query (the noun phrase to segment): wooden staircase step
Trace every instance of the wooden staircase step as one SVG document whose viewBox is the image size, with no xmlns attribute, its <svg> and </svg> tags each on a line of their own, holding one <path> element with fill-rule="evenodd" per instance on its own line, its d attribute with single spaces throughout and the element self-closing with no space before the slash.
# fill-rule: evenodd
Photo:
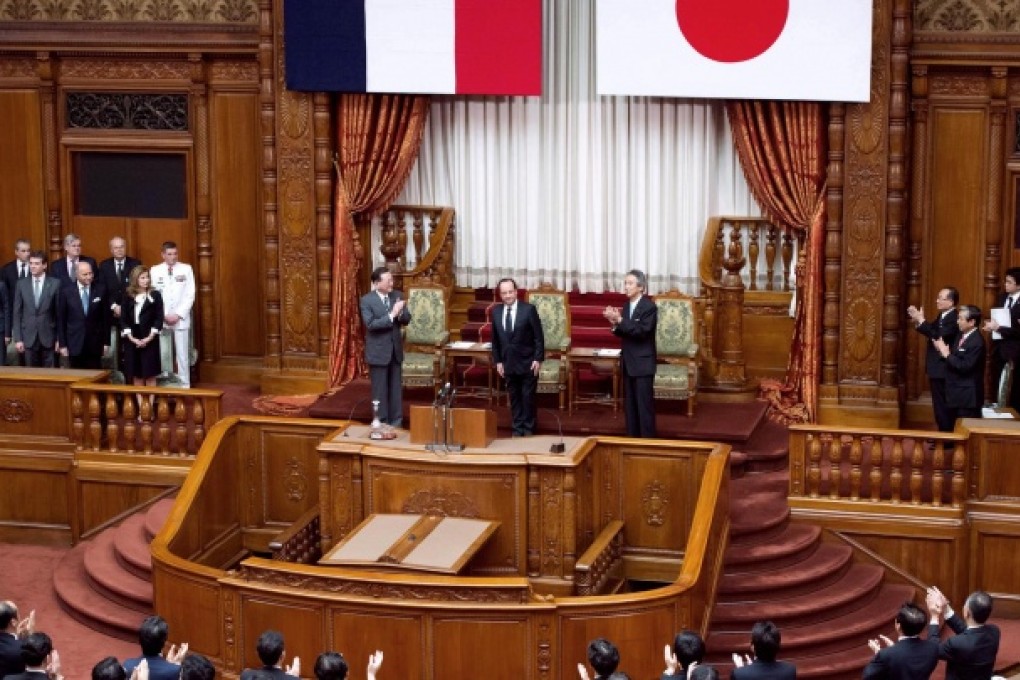
<svg viewBox="0 0 1020 680">
<path fill-rule="evenodd" d="M 839 579 L 850 566 L 852 559 L 852 551 L 847 545 L 822 545 L 802 562 L 791 565 L 785 569 L 761 569 L 755 564 L 744 565 L 744 570 L 725 571 L 718 586 L 717 601 L 725 601 L 730 598 L 746 599 L 750 596 L 762 593 L 772 594 L 781 592 L 787 596 L 797 595 L 826 585 Z"/>
<path fill-rule="evenodd" d="M 70 616 L 84 625 L 110 636 L 129 641 L 137 641 L 138 627 L 146 615 L 134 609 L 122 606 L 112 601 L 92 588 L 86 577 L 85 566 L 85 556 L 89 542 L 80 544 L 68 552 L 57 565 L 53 573 L 53 587 L 61 606 Z"/>
<path fill-rule="evenodd" d="M 114 543 L 114 531 L 108 530 L 101 533 L 86 544 L 84 563 L 85 574 L 95 590 L 120 605 L 144 613 L 151 612 L 153 596 L 151 581 L 139 577 L 125 568 L 118 559 Z"/>
<path fill-rule="evenodd" d="M 117 559 L 126 569 L 138 577 L 147 580 L 151 580 L 151 555 L 149 545 L 151 538 L 146 530 L 146 516 L 137 513 L 127 518 L 117 527 L 113 529 L 113 541 Z"/>
<path fill-rule="evenodd" d="M 173 507 L 175 500 L 174 498 L 164 498 L 152 504 L 145 512 L 145 530 L 150 541 L 161 530 Z"/>
<path fill-rule="evenodd" d="M 764 568 L 779 568 L 802 561 L 804 553 L 814 551 L 821 535 L 820 527 L 801 524 L 787 523 L 780 534 L 771 540 L 760 542 L 749 540 L 742 542 L 738 540 L 732 542 L 726 552 L 724 560 L 727 569 L 732 566 L 752 563 Z"/>
</svg>

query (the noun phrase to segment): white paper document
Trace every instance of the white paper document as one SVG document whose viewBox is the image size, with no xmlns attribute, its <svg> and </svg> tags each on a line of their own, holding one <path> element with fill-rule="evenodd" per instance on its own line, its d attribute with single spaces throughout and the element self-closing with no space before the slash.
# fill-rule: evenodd
<svg viewBox="0 0 1020 680">
<path fill-rule="evenodd" d="M 1004 307 L 990 308 L 990 318 L 994 321 L 1001 327 L 1011 327 L 1011 321 L 1010 310 Z M 997 331 L 992 331 L 992 340 L 998 340 L 1002 338 L 1002 334 Z"/>
<path fill-rule="evenodd" d="M 469 341 L 457 341 L 449 343 L 448 347 L 452 349 L 468 349 L 473 347 L 476 343 Z"/>
<path fill-rule="evenodd" d="M 597 349 L 595 353 L 596 356 L 609 357 L 618 357 L 621 353 L 621 349 L 610 349 Z"/>
</svg>

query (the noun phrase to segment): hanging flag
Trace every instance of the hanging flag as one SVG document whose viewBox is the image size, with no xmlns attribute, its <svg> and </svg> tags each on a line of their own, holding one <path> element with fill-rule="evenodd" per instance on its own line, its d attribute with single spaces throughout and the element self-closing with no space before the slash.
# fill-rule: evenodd
<svg viewBox="0 0 1020 680">
<path fill-rule="evenodd" d="M 395 93 L 446 93 L 500 95 L 540 95 L 542 62 L 542 0 L 284 0 L 284 45 L 286 81 L 288 89 L 314 91 Z"/>
<path fill-rule="evenodd" d="M 870 92 L 872 0 L 596 0 L 596 72 L 598 94 L 619 95 L 841 101 L 869 101 Z"/>
</svg>

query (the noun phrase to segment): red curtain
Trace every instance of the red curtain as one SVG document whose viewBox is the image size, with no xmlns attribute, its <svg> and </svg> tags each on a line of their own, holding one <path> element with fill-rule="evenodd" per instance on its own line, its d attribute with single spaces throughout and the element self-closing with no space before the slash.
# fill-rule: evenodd
<svg viewBox="0 0 1020 680">
<path fill-rule="evenodd" d="M 357 240 L 355 216 L 371 216 L 387 208 L 399 193 L 418 154 L 429 106 L 429 97 L 406 95 L 341 95 L 337 107 L 337 157 L 339 177 L 336 189 L 334 221 L 332 328 L 329 356 L 329 387 L 340 387 L 365 372 L 364 341 L 358 296 L 358 273 L 363 260 Z"/>
<path fill-rule="evenodd" d="M 822 254 L 825 217 L 825 123 L 821 104 L 809 102 L 733 101 L 727 103 L 727 111 L 742 168 L 752 193 L 766 214 L 774 223 L 801 238 L 804 246 L 796 268 L 797 301 L 794 332 L 785 382 L 762 380 L 762 394 L 771 402 L 771 416 L 785 422 L 812 422 L 816 419 L 821 353 Z"/>
</svg>

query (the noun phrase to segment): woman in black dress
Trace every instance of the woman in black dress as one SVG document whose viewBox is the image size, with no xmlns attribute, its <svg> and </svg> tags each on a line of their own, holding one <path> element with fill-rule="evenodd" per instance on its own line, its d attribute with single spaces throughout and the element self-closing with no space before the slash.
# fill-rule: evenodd
<svg viewBox="0 0 1020 680">
<path fill-rule="evenodd" d="M 121 334 L 124 339 L 124 372 L 127 381 L 136 385 L 144 385 L 155 386 L 157 377 L 161 371 L 159 347 L 159 334 L 163 326 L 164 308 L 160 292 L 151 288 L 151 278 L 147 267 L 140 265 L 134 268 L 130 274 L 129 284 L 124 294 L 120 319 L 121 323 Z"/>
</svg>

